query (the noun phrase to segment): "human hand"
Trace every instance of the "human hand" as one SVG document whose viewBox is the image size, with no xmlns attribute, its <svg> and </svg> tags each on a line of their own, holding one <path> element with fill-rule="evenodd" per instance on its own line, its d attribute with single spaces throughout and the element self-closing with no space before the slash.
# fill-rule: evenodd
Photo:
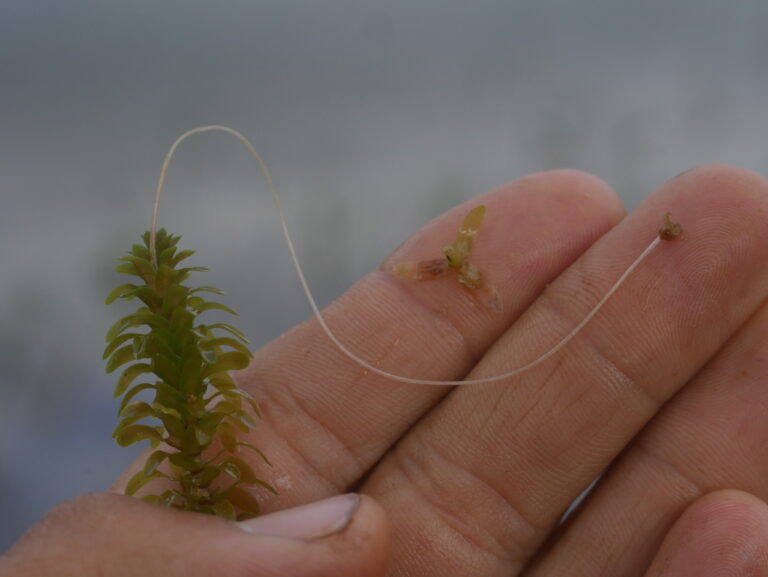
<svg viewBox="0 0 768 577">
<path fill-rule="evenodd" d="M 566 171 L 537 174 L 476 199 L 489 208 L 471 258 L 502 296 L 503 313 L 487 310 L 451 279 L 422 283 L 398 279 L 386 272 L 394 263 L 432 258 L 451 239 L 468 206 L 457 208 L 425 227 L 324 313 L 339 339 L 378 367 L 407 376 L 436 379 L 492 376 L 524 364 L 552 346 L 578 322 L 652 238 L 667 210 L 684 226 L 684 236 L 652 253 L 582 332 L 551 360 L 507 382 L 455 388 L 404 385 L 366 372 L 333 347 L 314 320 L 304 324 L 260 350 L 238 382 L 259 400 L 265 416 L 248 440 L 267 450 L 274 468 L 256 468 L 281 493 L 263 504 L 268 513 L 354 490 L 372 496 L 385 508 L 395 530 L 388 575 L 608 575 L 652 576 L 727 574 L 728 563 L 767 563 L 768 523 L 768 459 L 762 450 L 768 437 L 767 393 L 762 391 L 768 311 L 763 305 L 768 293 L 768 219 L 768 182 L 745 171 L 714 167 L 695 170 L 673 179 L 627 217 L 609 187 L 587 175 Z M 88 558 L 116 559 L 114 574 L 212 575 L 380 575 L 385 567 L 388 528 L 382 512 L 366 499 L 345 529 L 315 540 L 247 534 L 218 519 L 165 510 L 119 496 L 100 496 L 80 504 L 84 521 L 78 532 L 55 515 L 24 540 L 8 559 L 29 559 L 57 543 L 65 543 L 74 574 L 87 574 Z M 598 486 L 565 525 L 557 527 L 562 513 L 591 481 L 608 469 Z M 701 568 L 682 562 L 686 558 L 701 560 Z"/>
</svg>

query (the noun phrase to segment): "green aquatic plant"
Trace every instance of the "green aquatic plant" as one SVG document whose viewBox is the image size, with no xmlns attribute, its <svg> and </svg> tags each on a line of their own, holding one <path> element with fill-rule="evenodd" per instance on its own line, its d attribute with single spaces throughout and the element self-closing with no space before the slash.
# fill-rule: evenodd
<svg viewBox="0 0 768 577">
<path fill-rule="evenodd" d="M 114 289 L 106 299 L 107 305 L 118 299 L 142 301 L 139 309 L 117 321 L 108 332 L 104 356 L 110 373 L 124 366 L 114 391 L 115 398 L 122 396 L 119 412 L 120 421 L 114 432 L 114 438 L 122 447 L 148 439 L 153 450 L 142 468 L 127 483 L 125 494 L 132 495 L 152 480 L 163 479 L 171 483 L 161 494 L 143 496 L 146 501 L 190 511 L 213 514 L 232 519 L 255 515 L 259 512 L 258 500 L 244 487 L 258 485 L 274 493 L 273 488 L 258 477 L 249 464 L 238 456 L 241 449 L 252 451 L 268 464 L 266 457 L 256 446 L 238 439 L 238 432 L 246 432 L 256 426 L 253 416 L 259 416 L 259 406 L 250 395 L 236 386 L 230 372 L 247 367 L 251 356 L 244 333 L 227 323 L 204 324 L 198 321 L 200 314 L 213 310 L 236 314 L 226 305 L 202 298 L 204 293 L 223 294 L 220 290 L 210 286 L 191 288 L 183 284 L 191 273 L 208 270 L 201 267 L 178 267 L 195 251 L 177 249 L 179 238 L 161 229 L 155 235 L 143 234 L 143 244 L 136 244 L 116 268 L 117 272 L 138 277 L 138 282 L 123 284 Z M 150 402 L 133 399 L 146 390 L 154 396 Z M 146 424 L 147 419 L 154 420 L 156 424 Z"/>
</svg>

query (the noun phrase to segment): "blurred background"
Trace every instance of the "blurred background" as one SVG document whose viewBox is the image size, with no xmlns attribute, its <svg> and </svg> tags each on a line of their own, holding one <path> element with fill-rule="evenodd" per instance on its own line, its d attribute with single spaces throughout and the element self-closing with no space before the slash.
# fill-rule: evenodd
<svg viewBox="0 0 768 577">
<path fill-rule="evenodd" d="M 103 306 L 103 298 L 120 279 L 111 268 L 149 224 L 153 189 L 165 150 L 179 133 L 203 123 L 229 124 L 251 137 L 268 162 L 284 198 L 289 225 L 319 302 L 325 305 L 376 264 L 411 231 L 453 205 L 527 173 L 557 167 L 580 168 L 604 178 L 631 207 L 674 174 L 698 164 L 724 161 L 763 171 L 768 140 L 767 3 L 762 0 L 647 0 L 640 2 L 549 0 L 223 0 L 216 2 L 181 0 L 2 0 L 0 14 L 0 488 L 0 552 L 57 502 L 87 491 L 104 489 L 137 453 L 112 444 L 116 404 L 110 395 L 116 378 L 103 372 L 103 334 L 124 308 Z M 222 287 L 255 347 L 272 339 L 309 315 L 283 245 L 273 209 L 253 162 L 234 138 L 211 133 L 185 143 L 172 166 L 160 219 L 213 272 L 198 282 Z"/>
</svg>

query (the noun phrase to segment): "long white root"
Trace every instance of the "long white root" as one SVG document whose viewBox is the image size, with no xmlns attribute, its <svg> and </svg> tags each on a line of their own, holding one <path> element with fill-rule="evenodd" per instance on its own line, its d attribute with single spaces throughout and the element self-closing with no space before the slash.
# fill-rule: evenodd
<svg viewBox="0 0 768 577">
<path fill-rule="evenodd" d="M 551 348 L 530 362 L 505 373 L 489 377 L 456 381 L 447 381 L 413 378 L 399 375 L 377 368 L 355 354 L 337 338 L 326 322 L 316 303 L 305 277 L 288 230 L 278 193 L 274 186 L 270 173 L 265 163 L 249 140 L 239 132 L 227 126 L 215 125 L 207 125 L 189 130 L 176 139 L 165 156 L 156 190 L 150 233 L 150 255 L 152 263 L 156 265 L 156 252 L 155 243 L 159 205 L 170 162 L 178 146 L 185 140 L 193 135 L 213 131 L 225 132 L 237 138 L 252 154 L 265 178 L 267 187 L 273 198 L 284 237 L 291 255 L 292 261 L 309 304 L 318 322 L 327 336 L 343 354 L 365 369 L 380 376 L 400 382 L 421 385 L 443 385 L 454 386 L 497 382 L 523 373 L 546 361 L 569 343 L 600 310 L 631 274 L 662 240 L 662 236 L 657 236 L 628 267 L 594 307 L 573 329 Z M 669 223 L 667 215 L 665 222 Z"/>
</svg>

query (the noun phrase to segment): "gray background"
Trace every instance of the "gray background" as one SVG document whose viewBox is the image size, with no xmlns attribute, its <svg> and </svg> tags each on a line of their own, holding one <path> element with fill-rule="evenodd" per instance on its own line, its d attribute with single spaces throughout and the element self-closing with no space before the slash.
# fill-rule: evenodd
<svg viewBox="0 0 768 577">
<path fill-rule="evenodd" d="M 210 1 L 4 0 L 0 1 L 0 501 L 0 552 L 55 503 L 83 492 L 104 489 L 136 452 L 115 447 L 109 437 L 114 423 L 113 377 L 103 374 L 103 334 L 120 311 L 102 306 L 103 297 L 118 280 L 112 264 L 148 226 L 152 192 L 164 151 L 176 135 L 199 124 L 229 123 L 252 138 L 273 169 L 308 275 L 322 305 L 326 304 L 372 267 L 417 226 L 455 204 L 528 172 L 568 166 L 594 172 L 615 187 L 631 208 L 670 176 L 699 163 L 726 162 L 763 170 L 768 130 L 766 61 L 768 4 L 762 0 L 701 1 L 501 0 L 269 0 Z M 188 142 L 173 165 L 160 221 L 198 252 L 197 263 L 211 266 L 210 282 L 224 288 L 254 346 L 265 343 L 308 315 L 259 176 L 243 149 L 227 136 L 213 134 Z"/>
</svg>

